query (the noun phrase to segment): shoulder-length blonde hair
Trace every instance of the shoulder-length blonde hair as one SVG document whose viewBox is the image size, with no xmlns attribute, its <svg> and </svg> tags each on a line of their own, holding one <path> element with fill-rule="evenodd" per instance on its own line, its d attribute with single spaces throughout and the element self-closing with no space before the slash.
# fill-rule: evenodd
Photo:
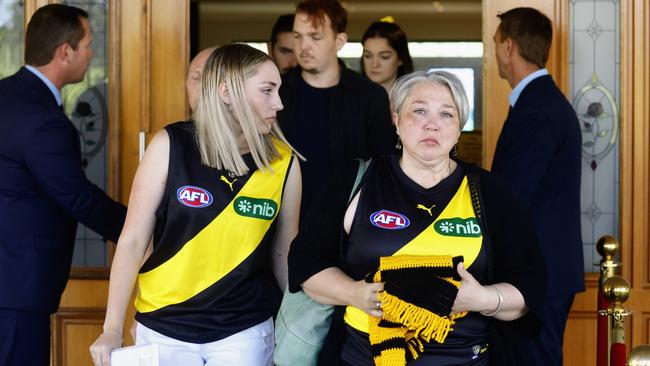
<svg viewBox="0 0 650 366">
<path fill-rule="evenodd" d="M 246 95 L 245 88 L 245 81 L 256 73 L 260 65 L 268 61 L 272 61 L 268 55 L 245 44 L 228 44 L 220 47 L 213 51 L 206 62 L 202 76 L 197 107 L 193 115 L 196 128 L 196 137 L 203 164 L 219 169 L 226 169 L 238 175 L 246 174 L 249 170 L 239 151 L 238 140 L 243 134 L 253 159 L 258 169 L 270 169 L 270 162 L 279 157 L 279 153 L 273 143 L 274 138 L 279 140 L 295 153 L 295 152 L 282 133 L 277 123 L 274 123 L 269 134 L 261 134 L 257 128 L 256 117 Z M 225 103 L 219 95 L 220 84 L 225 84 L 230 100 L 230 104 Z"/>
</svg>

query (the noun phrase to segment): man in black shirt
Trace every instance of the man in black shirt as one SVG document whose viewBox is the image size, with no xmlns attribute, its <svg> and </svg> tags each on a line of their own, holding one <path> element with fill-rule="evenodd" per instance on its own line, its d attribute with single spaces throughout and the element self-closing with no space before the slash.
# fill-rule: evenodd
<svg viewBox="0 0 650 366">
<path fill-rule="evenodd" d="M 280 93 L 285 109 L 279 113 L 279 122 L 288 139 L 297 150 L 306 157 L 307 161 L 301 163 L 303 178 L 303 190 L 301 214 L 308 208 L 313 198 L 333 172 L 337 171 L 352 159 L 357 158 L 365 159 L 393 152 L 397 139 L 390 118 L 389 101 L 384 89 L 346 67 L 337 57 L 337 53 L 347 41 L 346 29 L 347 15 L 338 1 L 303 1 L 297 5 L 293 28 L 294 48 L 299 66 L 290 70 L 284 75 Z"/>
</svg>

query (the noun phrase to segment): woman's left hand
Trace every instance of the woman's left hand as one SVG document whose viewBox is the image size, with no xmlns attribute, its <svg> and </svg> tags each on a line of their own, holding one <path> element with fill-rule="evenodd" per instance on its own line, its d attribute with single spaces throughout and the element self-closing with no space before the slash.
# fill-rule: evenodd
<svg viewBox="0 0 650 366">
<path fill-rule="evenodd" d="M 481 304 L 485 301 L 486 297 L 489 298 L 488 290 L 477 281 L 464 267 L 464 263 L 462 262 L 457 265 L 457 271 L 461 279 L 461 285 L 459 289 L 451 311 L 451 314 L 468 311 L 478 311 L 482 310 Z"/>
<path fill-rule="evenodd" d="M 90 351 L 94 366 L 111 366 L 110 355 L 114 349 L 121 347 L 123 341 L 120 333 L 113 331 L 106 331 L 100 335 L 90 347 Z"/>
</svg>

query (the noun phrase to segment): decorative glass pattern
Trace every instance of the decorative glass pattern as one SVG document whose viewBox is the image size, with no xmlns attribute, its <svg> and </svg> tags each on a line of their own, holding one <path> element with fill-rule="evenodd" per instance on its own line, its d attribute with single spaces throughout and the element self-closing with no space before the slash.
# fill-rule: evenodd
<svg viewBox="0 0 650 366">
<path fill-rule="evenodd" d="M 92 42 L 93 57 L 82 82 L 64 87 L 62 91 L 63 102 L 65 111 L 79 132 L 82 155 L 82 161 L 87 177 L 100 188 L 105 190 L 108 185 L 108 153 L 107 149 L 108 121 L 108 104 L 107 100 L 108 82 L 108 0 L 96 0 L 94 1 L 63 1 L 64 4 L 78 7 L 88 12 L 90 25 L 93 33 Z M 99 235 L 82 225 L 78 225 L 77 236 L 73 256 L 73 267 L 104 267 L 108 265 L 108 251 L 104 240 Z"/>
<path fill-rule="evenodd" d="M 24 1 L 10 0 L 0 0 L 0 79 L 12 75 L 19 69 L 23 62 L 24 42 Z"/>
<path fill-rule="evenodd" d="M 583 146 L 582 183 L 581 193 L 583 249 L 586 272 L 598 272 L 597 264 L 600 259 L 595 244 L 599 237 L 607 233 L 619 237 L 619 156 L 620 116 L 619 111 L 620 71 L 620 5 L 618 0 L 571 0 L 570 7 L 571 20 L 570 59 L 570 92 L 573 97 L 572 103 L 577 113 L 582 131 Z"/>
</svg>

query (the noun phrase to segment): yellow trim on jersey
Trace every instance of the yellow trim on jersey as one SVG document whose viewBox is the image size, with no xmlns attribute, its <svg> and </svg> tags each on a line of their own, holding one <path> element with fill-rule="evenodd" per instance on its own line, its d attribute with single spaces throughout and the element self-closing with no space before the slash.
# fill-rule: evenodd
<svg viewBox="0 0 650 366">
<path fill-rule="evenodd" d="M 439 234 L 434 228 L 435 223 L 441 220 L 456 218 L 475 218 L 468 181 L 465 175 L 458 190 L 445 208 L 435 221 L 412 240 L 392 255 L 446 255 L 455 256 L 464 255 L 465 269 L 469 268 L 479 255 L 482 245 L 483 236 L 471 237 L 449 236 Z M 354 306 L 347 306 L 344 316 L 345 322 L 354 328 L 368 334 L 368 327 L 369 315 Z M 421 215 L 427 212 L 420 212 Z"/>
<path fill-rule="evenodd" d="M 465 268 L 469 268 L 474 261 L 479 255 L 482 244 L 482 234 L 477 237 L 443 236 L 434 229 L 434 223 L 444 219 L 459 218 L 474 218 L 475 216 L 471 199 L 471 195 L 467 177 L 464 177 L 459 188 L 452 199 L 435 221 L 415 238 L 392 255 L 448 255 L 453 256 L 464 255 L 464 260 Z"/>
<path fill-rule="evenodd" d="M 255 251 L 275 219 L 280 209 L 284 184 L 291 160 L 291 152 L 282 142 L 274 141 L 280 156 L 270 164 L 271 170 L 256 170 L 235 197 L 217 217 L 184 245 L 172 258 L 155 268 L 138 276 L 139 293 L 135 302 L 136 309 L 141 313 L 151 312 L 167 306 L 184 302 L 208 288 L 236 268 L 250 255 Z M 237 198 L 243 196 L 271 200 L 277 204 L 277 210 L 274 218 L 270 220 L 244 216 L 237 213 L 234 206 Z"/>
</svg>

